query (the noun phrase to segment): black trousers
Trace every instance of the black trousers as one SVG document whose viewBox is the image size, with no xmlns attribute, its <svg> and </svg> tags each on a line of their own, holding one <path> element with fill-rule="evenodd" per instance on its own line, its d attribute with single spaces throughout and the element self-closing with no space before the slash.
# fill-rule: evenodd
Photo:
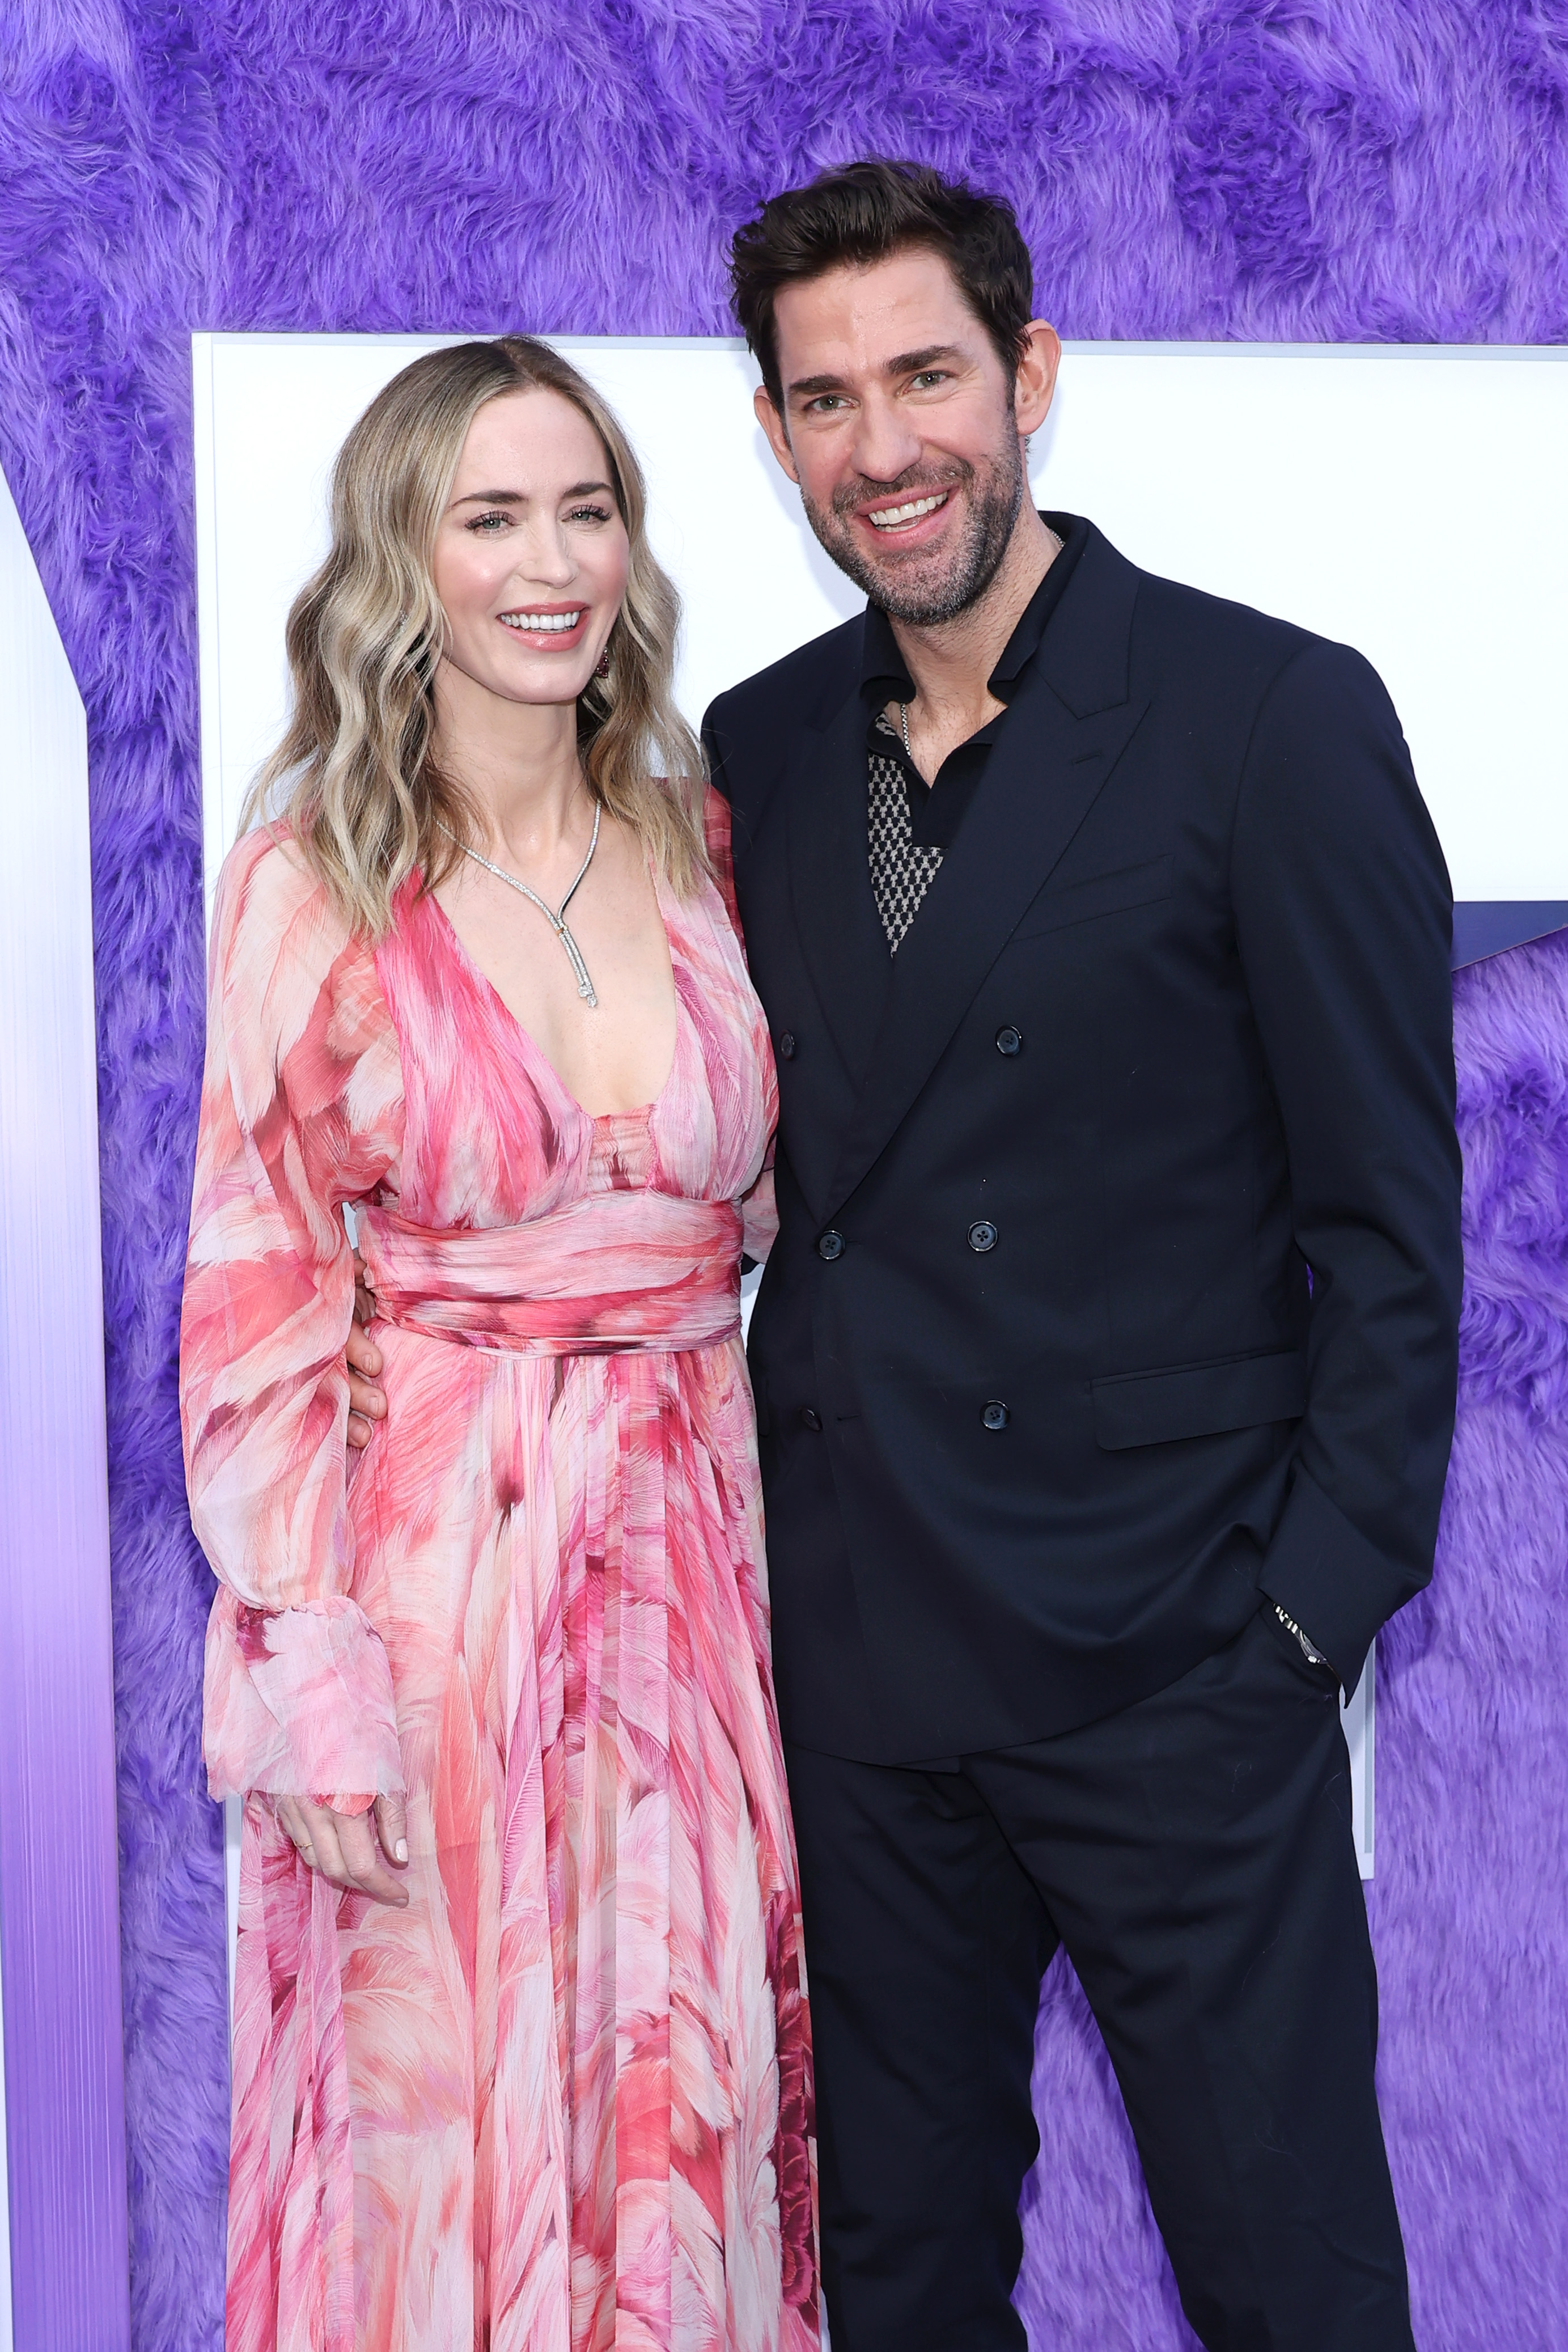
<svg viewBox="0 0 1568 2352">
<path fill-rule="evenodd" d="M 1114 1717 L 1044 1742 L 958 1759 L 953 1769 L 871 1766 L 790 1747 L 787 1764 L 800 1854 L 816 2061 L 824 2282 L 835 2352 L 1020 2352 L 1026 2335 L 1009 2300 L 1021 2261 L 1019 2189 L 1039 2147 L 1029 2099 L 1038 1983 L 1058 1941 L 1065 1945 L 1105 2037 L 1190 2324 L 1210 2352 L 1412 2352 L 1405 2258 L 1374 2095 L 1376 1982 L 1352 1836 L 1349 1767 L 1333 1687 L 1266 1607 L 1235 1641 L 1164 1691 Z"/>
</svg>

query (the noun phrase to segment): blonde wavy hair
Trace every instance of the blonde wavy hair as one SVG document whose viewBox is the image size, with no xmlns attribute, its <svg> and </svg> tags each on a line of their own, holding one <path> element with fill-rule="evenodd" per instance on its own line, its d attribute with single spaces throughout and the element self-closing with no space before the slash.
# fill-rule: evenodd
<svg viewBox="0 0 1568 2352">
<path fill-rule="evenodd" d="M 647 545 L 645 478 L 617 419 L 595 390 L 562 356 L 531 337 L 510 336 L 444 347 L 414 362 L 384 386 L 347 436 L 331 476 L 331 550 L 290 608 L 286 638 L 293 705 L 287 732 L 247 794 L 240 832 L 262 821 L 287 826 L 341 913 L 374 940 L 387 931 L 396 892 L 416 868 L 430 889 L 452 870 L 476 830 L 473 805 L 437 761 L 433 681 L 447 625 L 431 574 L 435 541 L 471 421 L 487 402 L 521 391 L 548 389 L 573 403 L 598 435 L 631 550 L 626 593 L 607 643 L 608 676 L 592 678 L 577 703 L 578 746 L 588 789 L 596 801 L 641 836 L 663 877 L 685 894 L 707 868 L 701 819 L 703 761 L 698 743 L 673 702 L 672 681 L 680 600 Z"/>
</svg>

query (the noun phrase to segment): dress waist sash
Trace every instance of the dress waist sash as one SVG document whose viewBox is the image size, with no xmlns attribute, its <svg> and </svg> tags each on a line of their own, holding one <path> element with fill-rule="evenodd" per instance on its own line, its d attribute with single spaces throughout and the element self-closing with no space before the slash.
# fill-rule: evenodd
<svg viewBox="0 0 1568 2352">
<path fill-rule="evenodd" d="M 381 1317 L 403 1328 L 464 1345 L 542 1356 L 687 1349 L 715 1344 L 738 1333 L 742 1216 L 733 1202 L 700 1202 L 638 1190 L 595 1193 L 527 1223 L 505 1228 L 440 1231 L 419 1227 L 384 1209 L 365 1209 L 357 1213 L 359 1244 Z"/>
</svg>

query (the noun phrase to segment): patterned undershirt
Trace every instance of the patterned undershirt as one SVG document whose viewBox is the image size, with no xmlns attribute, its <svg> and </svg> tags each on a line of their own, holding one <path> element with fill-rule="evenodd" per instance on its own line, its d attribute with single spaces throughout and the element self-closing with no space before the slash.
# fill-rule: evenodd
<svg viewBox="0 0 1568 2352">
<path fill-rule="evenodd" d="M 941 847 L 917 845 L 913 841 L 905 772 L 897 757 L 868 750 L 868 860 L 874 895 L 890 952 L 895 955 L 943 860 Z M 883 710 L 877 715 L 874 730 L 898 746 L 900 738 Z"/>
</svg>

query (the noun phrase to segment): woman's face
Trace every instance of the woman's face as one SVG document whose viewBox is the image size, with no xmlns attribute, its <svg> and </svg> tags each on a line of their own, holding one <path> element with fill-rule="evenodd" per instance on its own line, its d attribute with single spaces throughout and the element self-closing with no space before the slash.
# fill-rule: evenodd
<svg viewBox="0 0 1568 2352">
<path fill-rule="evenodd" d="M 605 451 L 595 429 L 573 403 L 551 390 L 532 389 L 494 398 L 479 411 L 468 429 L 447 507 L 437 527 L 433 570 L 449 630 L 443 664 L 489 693 L 515 704 L 569 703 L 581 693 L 599 660 L 624 596 L 629 560 L 629 541 L 611 488 Z"/>
</svg>

